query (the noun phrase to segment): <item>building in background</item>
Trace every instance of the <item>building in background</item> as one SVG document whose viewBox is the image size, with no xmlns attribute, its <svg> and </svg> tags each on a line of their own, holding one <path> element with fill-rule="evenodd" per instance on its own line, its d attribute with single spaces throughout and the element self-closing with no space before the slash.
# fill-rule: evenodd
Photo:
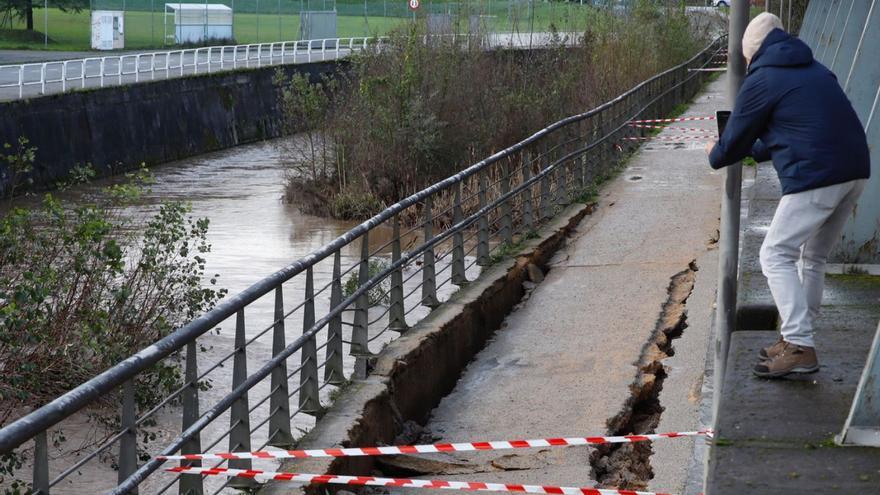
<svg viewBox="0 0 880 495">
<path fill-rule="evenodd" d="M 165 44 L 199 44 L 211 40 L 233 41 L 233 11 L 231 7 L 222 4 L 172 3 L 165 3 Z M 169 30 L 169 18 L 173 24 Z"/>
<path fill-rule="evenodd" d="M 124 11 L 95 10 L 91 12 L 91 48 L 97 50 L 111 50 L 124 48 Z"/>
<path fill-rule="evenodd" d="M 838 249 L 832 256 L 832 261 L 843 263 L 880 263 L 880 193 L 880 132 L 880 112 L 877 105 L 880 100 L 880 66 L 875 55 L 880 52 L 880 0 L 829 0 L 810 2 L 799 35 L 813 50 L 815 58 L 834 72 L 854 107 L 865 129 L 871 151 L 872 172 L 870 181 L 860 199 L 858 207 L 849 221 Z"/>
</svg>

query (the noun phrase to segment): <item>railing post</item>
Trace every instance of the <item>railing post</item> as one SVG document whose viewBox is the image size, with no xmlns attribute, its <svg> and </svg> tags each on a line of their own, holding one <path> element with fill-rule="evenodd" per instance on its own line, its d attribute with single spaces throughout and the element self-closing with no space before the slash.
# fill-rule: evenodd
<svg viewBox="0 0 880 495">
<path fill-rule="evenodd" d="M 340 314 L 331 318 L 328 324 L 328 333 L 326 349 L 326 362 L 324 370 L 324 380 L 328 383 L 339 386 L 345 382 L 342 354 L 343 350 L 342 327 L 342 316 Z M 333 274 L 331 283 L 330 310 L 337 308 L 342 302 L 341 261 L 341 253 L 338 249 L 334 254 Z"/>
<path fill-rule="evenodd" d="M 478 220 L 477 264 L 481 266 L 487 266 L 490 264 L 489 245 L 489 214 L 480 216 Z M 487 170 L 479 172 L 479 189 L 478 196 L 480 209 L 484 208 L 487 204 L 488 183 Z"/>
<path fill-rule="evenodd" d="M 534 219 L 532 201 L 532 189 L 530 185 L 524 188 L 522 195 L 522 213 L 523 233 L 528 234 L 534 230 Z M 531 180 L 531 173 L 532 161 L 531 154 L 527 152 L 524 155 L 524 160 L 522 168 L 523 184 Z"/>
<path fill-rule="evenodd" d="M 580 195 L 582 194 L 586 186 L 587 158 L 587 153 L 582 151 L 577 160 L 576 183 L 577 189 L 575 194 Z M 577 142 L 576 148 L 580 149 L 588 144 L 589 141 L 587 137 L 591 128 L 590 122 L 584 119 L 579 126 L 579 131 L 580 141 Z"/>
<path fill-rule="evenodd" d="M 32 487 L 34 495 L 49 495 L 50 491 L 49 482 L 48 449 L 47 432 L 44 430 L 37 434 L 34 439 L 35 443 L 33 477 L 33 483 Z"/>
<path fill-rule="evenodd" d="M 389 328 L 394 331 L 403 332 L 407 330 L 408 326 L 405 320 L 405 308 L 403 278 L 403 272 L 402 267 L 392 271 L 391 276 L 390 300 L 389 315 Z M 395 215 L 392 221 L 393 223 L 392 258 L 391 263 L 397 263 L 401 258 L 400 220 L 399 215 Z"/>
<path fill-rule="evenodd" d="M 351 355 L 355 357 L 355 363 L 353 377 L 358 380 L 366 379 L 369 354 L 368 341 L 369 310 L 370 304 L 368 292 L 358 297 L 356 301 L 352 334 L 352 342 L 350 348 Z M 370 278 L 369 271 L 369 230 L 361 237 L 361 255 L 358 273 L 358 288 L 363 287 Z"/>
<path fill-rule="evenodd" d="M 551 194 L 551 173 L 546 173 L 540 179 L 540 191 L 539 206 L 540 224 L 552 217 Z M 549 151 L 545 142 L 543 154 L 544 160 L 549 160 Z M 539 173 L 543 172 L 546 167 L 539 167 Z"/>
<path fill-rule="evenodd" d="M 453 234 L 453 245 L 451 273 L 451 280 L 454 285 L 462 286 L 468 282 L 465 271 L 464 244 L 463 234 L 460 229 Z M 453 225 L 458 224 L 463 220 L 462 201 L 462 181 L 457 181 L 454 187 Z"/>
<path fill-rule="evenodd" d="M 182 431 L 186 430 L 196 422 L 199 417 L 199 407 L 197 355 L 198 351 L 194 340 L 186 345 L 185 364 L 185 375 L 186 388 L 182 393 Z M 181 476 L 179 482 L 179 495 L 188 495 L 192 494 L 201 495 L 203 491 L 202 476 Z M 202 454 L 200 432 L 184 443 L 181 448 L 181 454 Z M 192 461 L 182 464 L 190 466 L 201 466 L 200 461 Z"/>
<path fill-rule="evenodd" d="M 268 445 L 283 448 L 288 448 L 294 443 L 291 431 L 287 368 L 286 361 L 271 371 L 270 380 L 270 412 Z M 272 353 L 275 357 L 286 348 L 284 303 L 282 285 L 278 284 L 275 290 L 275 298 Z"/>
<path fill-rule="evenodd" d="M 603 140 L 596 149 L 598 156 L 598 169 L 594 175 L 595 178 L 602 177 L 607 168 L 609 157 L 609 152 L 615 144 L 612 137 L 605 138 L 608 134 L 606 109 L 601 111 L 596 114 L 596 118 L 597 140 Z"/>
<path fill-rule="evenodd" d="M 230 419 L 229 452 L 247 452 L 251 451 L 248 393 L 246 392 L 233 403 L 230 409 Z M 246 337 L 244 308 L 237 310 L 235 331 L 232 382 L 233 391 L 247 379 L 247 372 Z M 254 488 L 256 484 L 253 479 L 235 477 L 230 480 L 229 485 L 234 488 L 243 489 Z M 229 469 L 251 469 L 252 461 L 248 459 L 228 460 Z"/>
<path fill-rule="evenodd" d="M 563 207 L 568 203 L 567 191 L 568 169 L 568 162 L 562 162 L 557 165 L 553 173 L 556 179 L 557 186 L 554 197 L 554 206 Z"/>
<path fill-rule="evenodd" d="M 123 387 L 123 392 L 121 416 L 121 426 L 124 431 L 124 433 L 120 439 L 120 449 L 118 465 L 118 483 L 120 484 L 137 470 L 137 442 L 134 380 L 128 380 Z M 136 495 L 136 490 L 128 493 L 131 495 Z"/>
<path fill-rule="evenodd" d="M 298 393 L 300 410 L 307 414 L 318 416 L 322 413 L 322 409 L 319 398 L 319 386 L 316 337 L 312 336 L 306 340 L 301 349 L 300 389 Z M 314 286 L 313 277 L 313 268 L 309 267 L 306 272 L 305 295 L 303 313 L 303 334 L 307 333 L 315 324 Z"/>
<path fill-rule="evenodd" d="M 429 246 L 425 251 L 423 255 L 422 278 L 422 297 L 421 304 L 431 308 L 438 307 L 440 303 L 436 296 L 435 250 L 433 246 Z M 432 196 L 428 196 L 425 200 L 424 205 L 424 214 L 423 233 L 425 243 L 429 242 L 433 237 Z"/>
<path fill-rule="evenodd" d="M 512 204 L 513 198 L 510 198 L 501 204 L 501 215 L 500 236 L 503 242 L 510 244 L 512 243 Z M 511 168 L 510 157 L 502 163 L 501 196 L 505 195 L 509 193 L 511 189 Z"/>
</svg>

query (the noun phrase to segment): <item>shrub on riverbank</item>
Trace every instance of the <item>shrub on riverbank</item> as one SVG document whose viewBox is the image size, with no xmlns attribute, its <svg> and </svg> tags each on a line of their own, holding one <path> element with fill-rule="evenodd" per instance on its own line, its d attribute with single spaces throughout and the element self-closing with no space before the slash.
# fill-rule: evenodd
<svg viewBox="0 0 880 495">
<path fill-rule="evenodd" d="M 332 208 L 335 197 L 369 197 L 376 207 L 356 209 L 349 218 L 365 218 L 380 208 L 427 186 L 565 116 L 585 111 L 610 99 L 648 77 L 693 55 L 707 41 L 707 33 L 695 31 L 681 9 L 663 8 L 645 0 L 625 15 L 597 8 L 573 46 L 560 36 L 548 47 L 534 50 L 484 50 L 479 38 L 438 39 L 425 43 L 425 28 L 416 24 L 391 35 L 390 42 L 381 49 L 364 52 L 354 58 L 352 70 L 337 82 L 313 84 L 299 80 L 279 82 L 287 121 L 310 128 L 306 136 L 321 135 L 320 148 L 309 153 L 287 154 L 295 172 L 288 175 L 288 199 L 312 213 L 333 215 L 353 210 Z M 321 98 L 323 111 L 314 120 L 304 119 L 304 109 L 316 101 Z M 310 163 L 319 163 L 325 175 L 301 173 L 311 167 Z"/>
<path fill-rule="evenodd" d="M 207 241 L 208 218 L 190 219 L 188 207 L 179 203 L 164 203 L 154 215 L 141 219 L 128 217 L 121 208 L 137 199 L 149 177 L 145 171 L 131 176 L 128 182 L 107 188 L 93 203 L 72 206 L 47 193 L 40 206 L 10 208 L 0 219 L 0 377 L 0 426 L 84 382 L 211 308 L 226 292 L 215 288 L 216 274 L 204 288 L 205 258 L 212 248 Z M 152 405 L 181 383 L 179 366 L 173 360 L 140 374 L 135 385 L 136 400 L 141 409 Z M 117 407 L 109 407 L 106 412 L 94 411 L 100 421 L 116 422 Z M 16 462 L 0 462 L 0 481 L 9 476 Z M 77 169 L 83 181 L 94 175 L 87 169 Z M 105 397 L 106 404 L 111 406 L 117 397 Z M 21 159 L 33 160 L 33 152 Z"/>
</svg>

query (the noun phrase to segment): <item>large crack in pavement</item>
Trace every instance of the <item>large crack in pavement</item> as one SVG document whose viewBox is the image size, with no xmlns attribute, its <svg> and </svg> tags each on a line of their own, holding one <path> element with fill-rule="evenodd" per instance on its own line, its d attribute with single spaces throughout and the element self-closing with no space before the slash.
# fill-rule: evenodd
<svg viewBox="0 0 880 495">
<path fill-rule="evenodd" d="M 659 399 L 666 373 L 663 360 L 674 355 L 673 341 L 681 336 L 687 327 L 687 316 L 686 303 L 693 290 L 698 268 L 695 261 L 690 261 L 688 268 L 674 275 L 668 287 L 668 296 L 651 337 L 644 347 L 639 360 L 637 377 L 630 387 L 631 394 L 619 413 L 608 421 L 609 435 L 654 434 L 663 412 Z M 635 442 L 637 443 L 604 445 L 596 448 L 590 458 L 594 478 L 600 486 L 631 490 L 644 490 L 654 475 L 650 461 L 653 450 L 650 442 Z"/>
</svg>

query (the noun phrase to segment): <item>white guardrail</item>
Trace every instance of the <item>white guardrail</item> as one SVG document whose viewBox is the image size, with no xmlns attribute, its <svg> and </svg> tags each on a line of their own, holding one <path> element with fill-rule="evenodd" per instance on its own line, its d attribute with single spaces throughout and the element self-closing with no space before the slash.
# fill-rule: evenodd
<svg viewBox="0 0 880 495">
<path fill-rule="evenodd" d="M 237 45 L 216 46 L 175 50 L 125 54 L 0 66 L 0 101 L 27 98 L 88 88 L 96 88 L 244 68 L 268 66 L 291 63 L 305 63 L 339 58 L 372 46 L 381 46 L 388 41 L 388 37 L 351 37 Z M 469 43 L 477 39 L 481 46 L 489 48 L 503 46 L 518 48 L 577 43 L 577 33 L 526 33 L 494 33 L 478 36 L 450 34 L 425 36 L 425 43 L 431 38 L 448 38 L 454 43 L 462 37 Z"/>
<path fill-rule="evenodd" d="M 6 100 L 68 91 L 73 89 L 96 88 L 127 83 L 246 68 L 276 65 L 286 63 L 304 63 L 341 57 L 383 42 L 385 38 L 367 37 L 291 41 L 255 44 L 217 46 L 154 52 L 0 66 L 0 99 Z"/>
</svg>

